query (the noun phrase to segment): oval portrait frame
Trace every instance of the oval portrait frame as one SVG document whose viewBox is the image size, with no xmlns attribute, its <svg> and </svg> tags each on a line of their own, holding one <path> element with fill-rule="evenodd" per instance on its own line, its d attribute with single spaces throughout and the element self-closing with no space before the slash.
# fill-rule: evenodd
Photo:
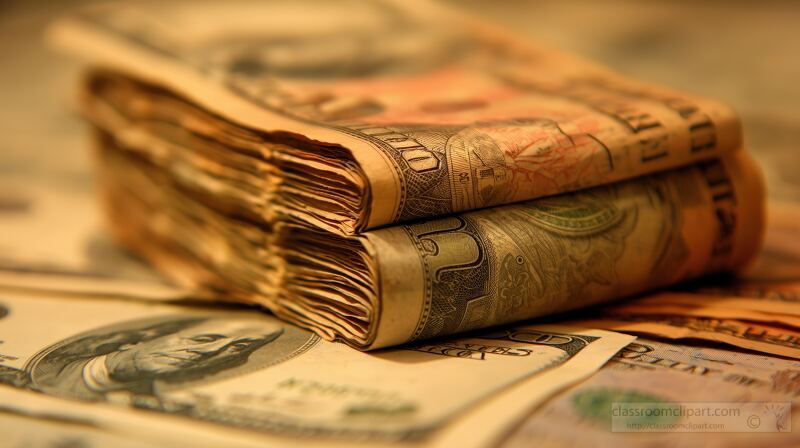
<svg viewBox="0 0 800 448">
<path fill-rule="evenodd" d="M 29 360 L 25 367 L 25 371 L 29 372 L 33 388 L 50 395 L 82 399 L 79 392 L 65 388 L 46 380 L 53 377 L 52 373 L 63 368 L 67 363 L 58 363 L 65 352 L 81 353 L 72 346 L 91 339 L 95 343 L 104 339 L 119 341 L 121 335 L 172 321 L 190 320 L 197 319 L 198 323 L 213 320 L 224 320 L 229 319 L 263 321 L 280 325 L 282 331 L 277 337 L 250 353 L 245 363 L 201 378 L 188 381 L 154 381 L 154 389 L 160 392 L 166 392 L 200 386 L 205 384 L 223 381 L 235 377 L 246 375 L 284 362 L 303 354 L 317 344 L 321 338 L 313 333 L 282 321 L 270 315 L 231 311 L 208 311 L 172 313 L 149 317 L 126 320 L 88 330 L 58 342 L 42 350 Z M 93 356 L 87 352 L 86 357 Z"/>
</svg>

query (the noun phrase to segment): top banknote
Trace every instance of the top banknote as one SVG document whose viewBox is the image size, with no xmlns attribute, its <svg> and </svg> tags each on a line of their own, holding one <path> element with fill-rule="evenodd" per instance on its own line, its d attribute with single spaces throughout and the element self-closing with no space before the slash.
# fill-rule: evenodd
<svg viewBox="0 0 800 448">
<path fill-rule="evenodd" d="M 259 182 L 227 183 L 248 210 L 268 222 L 287 218 L 346 235 L 378 226 L 532 199 L 609 183 L 717 157 L 741 147 L 741 128 L 736 114 L 724 104 L 631 79 L 581 58 L 525 41 L 505 31 L 425 1 L 295 1 L 163 2 L 103 5 L 85 9 L 55 24 L 50 35 L 57 45 L 85 56 L 93 63 L 175 96 L 172 104 L 187 104 L 187 118 L 175 125 L 229 149 L 232 158 L 244 154 L 259 159 L 261 169 L 248 171 L 240 177 L 255 176 Z M 191 170 L 218 166 L 216 177 L 238 169 L 219 151 L 182 159 Z M 158 94 L 154 108 L 118 106 L 122 120 L 158 120 L 158 116 L 130 116 L 164 108 L 164 94 Z"/>
</svg>

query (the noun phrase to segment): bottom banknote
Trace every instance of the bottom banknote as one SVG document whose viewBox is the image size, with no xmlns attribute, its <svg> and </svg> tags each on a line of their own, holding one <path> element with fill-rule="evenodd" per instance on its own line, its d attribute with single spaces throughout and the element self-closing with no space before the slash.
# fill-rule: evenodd
<svg viewBox="0 0 800 448">
<path fill-rule="evenodd" d="M 526 417 L 523 422 L 499 444 L 504 448 L 518 448 L 532 446 L 532 440 L 539 447 L 592 446 L 597 447 L 705 447 L 798 446 L 800 442 L 797 432 L 800 414 L 791 411 L 800 393 L 800 362 L 736 351 L 639 339 L 625 348 L 594 376 L 555 397 Z M 613 410 L 630 408 L 657 411 L 684 406 L 683 412 L 641 412 L 639 416 L 629 417 Z"/>
<path fill-rule="evenodd" d="M 188 308 L 161 304 L 4 294 L 0 299 L 0 383 L 45 397 L 111 405 L 184 423 L 201 422 L 283 440 L 283 444 L 322 441 L 337 443 L 378 442 L 485 444 L 550 394 L 589 376 L 634 337 L 603 331 L 554 326 L 522 325 L 367 354 L 338 343 L 328 343 L 312 333 L 259 312 L 234 308 Z"/>
</svg>

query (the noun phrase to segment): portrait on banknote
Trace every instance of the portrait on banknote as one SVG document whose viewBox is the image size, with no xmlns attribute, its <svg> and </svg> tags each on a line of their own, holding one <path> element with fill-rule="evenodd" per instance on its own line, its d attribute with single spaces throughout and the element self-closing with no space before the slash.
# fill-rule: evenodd
<svg viewBox="0 0 800 448">
<path fill-rule="evenodd" d="M 6 366 L 2 370 L 2 381 L 56 396 L 80 400 L 125 402 L 131 405 L 160 408 L 161 393 L 218 381 L 268 367 L 292 358 L 304 352 L 318 340 L 316 336 L 270 318 L 257 318 L 232 314 L 173 315 L 134 320 L 92 330 L 64 340 L 44 349 L 31 359 L 21 372 Z"/>
</svg>

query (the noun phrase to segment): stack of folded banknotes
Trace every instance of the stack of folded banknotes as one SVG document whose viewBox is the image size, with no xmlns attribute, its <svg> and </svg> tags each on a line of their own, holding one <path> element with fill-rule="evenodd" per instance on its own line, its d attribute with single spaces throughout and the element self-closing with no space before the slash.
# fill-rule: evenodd
<svg viewBox="0 0 800 448">
<path fill-rule="evenodd" d="M 55 42 L 91 61 L 79 102 L 94 131 L 99 186 L 111 229 L 119 241 L 173 279 L 207 297 L 258 305 L 323 337 L 367 350 L 489 327 L 598 304 L 745 265 L 758 250 L 764 227 L 764 190 L 758 170 L 743 149 L 740 123 L 732 109 L 718 102 L 634 80 L 574 56 L 526 42 L 475 20 L 419 3 L 377 2 L 318 24 L 297 5 L 205 4 L 192 10 L 176 7 L 97 7 L 62 22 L 52 30 Z"/>
<path fill-rule="evenodd" d="M 678 445 L 800 445 L 791 428 L 791 406 L 800 394 L 800 250 L 796 240 L 800 206 L 771 207 L 767 227 L 764 186 L 758 169 L 743 149 L 739 117 L 722 103 L 635 80 L 574 56 L 525 40 L 472 17 L 423 1 L 188 1 L 103 4 L 83 9 L 53 24 L 51 42 L 88 60 L 78 104 L 91 127 L 97 183 L 109 229 L 121 244 L 151 263 L 172 282 L 125 267 L 134 261 L 86 249 L 98 236 L 81 222 L 94 208 L 66 189 L 28 185 L 29 193 L 4 199 L 0 254 L 0 420 L 8 443 L 66 445 L 253 447 L 395 443 L 407 447 L 561 446 Z M 648 410 L 692 406 L 696 401 L 739 412 L 734 415 L 621 420 L 611 410 L 644 403 Z M 77 240 L 47 237 L 56 216 Z M 715 432 L 706 437 L 676 432 Z"/>
</svg>

